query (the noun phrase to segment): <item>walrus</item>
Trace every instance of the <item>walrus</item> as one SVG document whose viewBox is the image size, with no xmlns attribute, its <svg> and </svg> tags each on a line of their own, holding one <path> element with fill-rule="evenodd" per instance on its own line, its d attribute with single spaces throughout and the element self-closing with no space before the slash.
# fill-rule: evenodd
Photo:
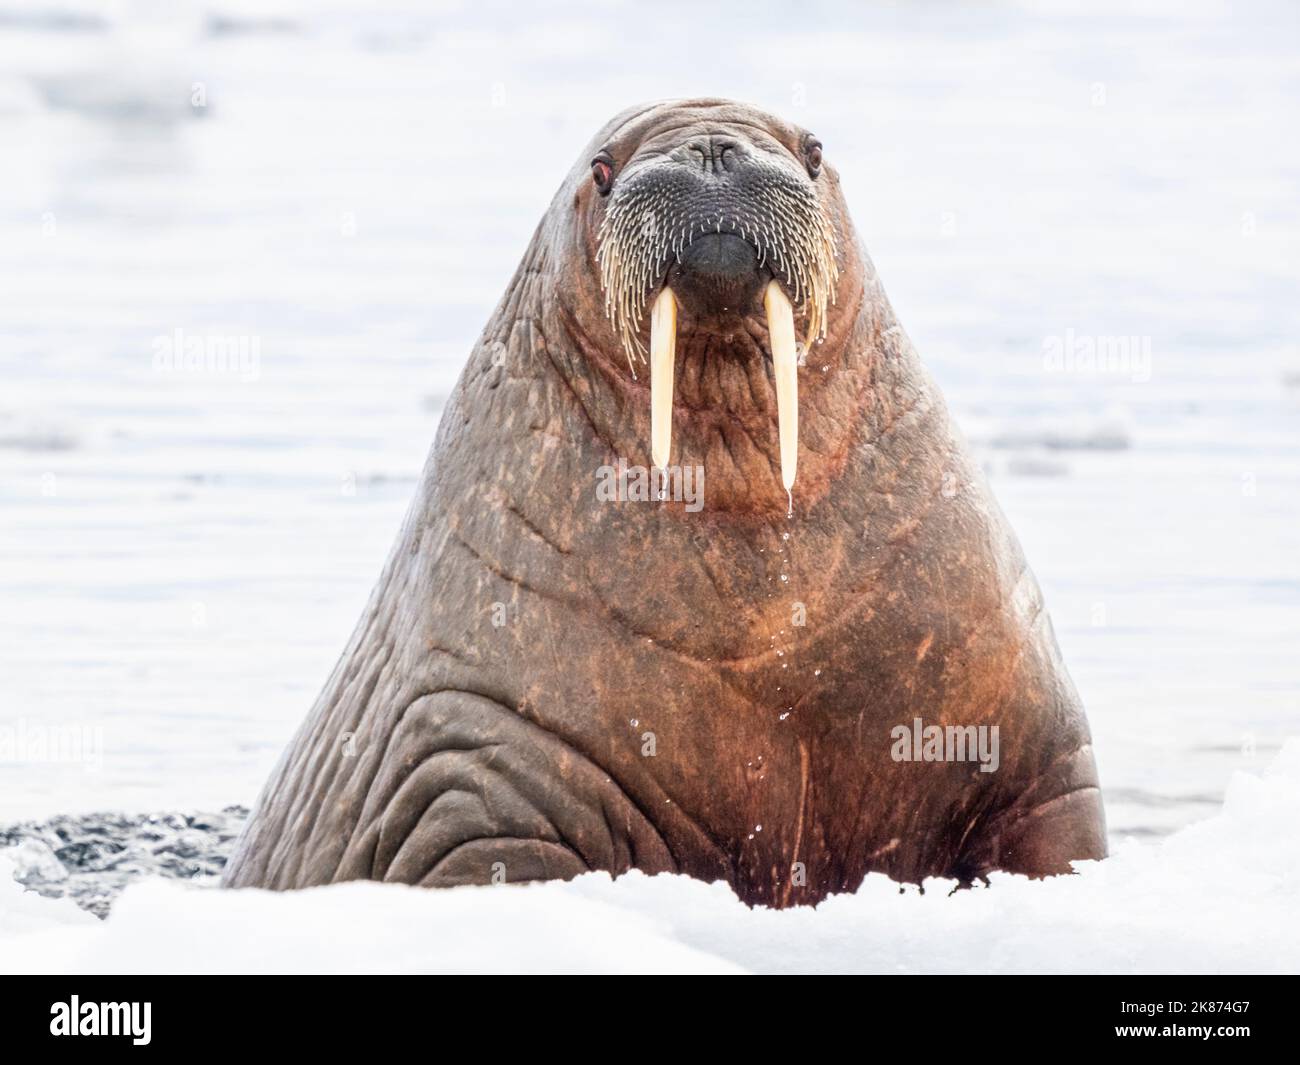
<svg viewBox="0 0 1300 1065">
<path fill-rule="evenodd" d="M 361 878 L 433 886 L 567 879 L 589 871 L 674 872 L 727 884 L 748 905 L 812 904 L 879 871 L 903 884 L 943 877 L 967 885 L 997 869 L 1041 878 L 1106 855 L 1104 817 L 1086 717 L 1060 655 L 1034 576 L 894 313 L 852 225 L 836 171 L 811 133 L 744 104 L 703 98 L 633 107 L 601 129 L 560 187 L 449 399 L 410 510 L 366 611 L 322 694 L 267 784 L 224 876 L 226 885 L 287 889 Z M 697 470 L 704 504 L 692 507 L 669 474 Z M 599 489 L 611 469 L 629 491 Z"/>
</svg>

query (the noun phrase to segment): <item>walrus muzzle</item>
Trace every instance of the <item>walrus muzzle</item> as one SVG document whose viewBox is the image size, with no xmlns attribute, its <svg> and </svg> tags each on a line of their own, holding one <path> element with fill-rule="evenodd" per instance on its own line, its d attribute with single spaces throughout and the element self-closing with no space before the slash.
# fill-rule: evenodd
<svg viewBox="0 0 1300 1065">
<path fill-rule="evenodd" d="M 651 308 L 650 352 L 653 460 L 661 469 L 670 463 L 677 315 L 679 303 L 698 318 L 719 323 L 761 312 L 765 315 L 778 406 L 782 481 L 788 493 L 794 485 L 798 452 L 797 367 L 800 352 L 793 320 L 797 304 L 805 322 L 804 349 L 824 335 L 827 306 L 833 299 L 838 276 L 834 231 L 813 189 L 811 176 L 796 169 L 792 159 L 763 153 L 737 138 L 690 138 L 670 152 L 631 167 L 614 186 L 600 234 L 599 259 L 607 313 L 616 325 L 631 367 L 646 356 L 638 334 L 646 304 Z"/>
</svg>

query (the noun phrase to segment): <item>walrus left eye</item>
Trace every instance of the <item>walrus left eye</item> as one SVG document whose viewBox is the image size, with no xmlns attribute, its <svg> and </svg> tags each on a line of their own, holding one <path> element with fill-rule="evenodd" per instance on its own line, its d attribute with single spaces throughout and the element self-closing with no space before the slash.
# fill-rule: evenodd
<svg viewBox="0 0 1300 1065">
<path fill-rule="evenodd" d="M 606 195 L 611 191 L 613 180 L 613 160 L 608 154 L 602 152 L 591 163 L 593 181 L 601 196 Z"/>
<path fill-rule="evenodd" d="M 808 171 L 811 177 L 815 178 L 819 175 L 822 164 L 822 143 L 815 139 L 810 139 L 805 146 L 805 158 Z"/>
</svg>

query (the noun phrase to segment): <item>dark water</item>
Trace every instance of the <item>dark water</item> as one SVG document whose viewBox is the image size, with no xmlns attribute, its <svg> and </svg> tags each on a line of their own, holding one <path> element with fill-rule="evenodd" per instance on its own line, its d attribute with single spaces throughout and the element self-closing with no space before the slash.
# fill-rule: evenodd
<svg viewBox="0 0 1300 1065">
<path fill-rule="evenodd" d="M 79 816 L 63 815 L 41 822 L 25 822 L 0 828 L 0 854 L 16 862 L 16 880 L 46 897 L 70 897 L 81 907 L 103 919 L 118 895 L 131 881 L 150 876 L 216 883 L 248 815 L 247 807 L 229 806 L 218 812 L 164 813 L 135 815 L 100 813 Z"/>
</svg>

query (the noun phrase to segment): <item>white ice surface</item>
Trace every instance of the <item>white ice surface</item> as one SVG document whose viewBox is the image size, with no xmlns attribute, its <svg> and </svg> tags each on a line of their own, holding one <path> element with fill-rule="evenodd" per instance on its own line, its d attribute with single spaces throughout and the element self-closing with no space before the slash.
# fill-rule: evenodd
<svg viewBox="0 0 1300 1065">
<path fill-rule="evenodd" d="M 1300 972 L 1300 835 L 1294 828 L 1300 801 L 1300 740 L 1290 740 L 1265 774 L 1235 774 L 1220 813 L 1155 843 L 1130 841 L 1104 863 L 1081 863 L 1079 875 L 1042 881 L 995 874 L 989 887 L 949 894 L 947 883 L 931 881 L 923 895 L 873 874 L 856 894 L 831 898 L 815 909 L 749 910 L 724 886 L 671 876 L 589 874 L 570 883 L 429 890 L 371 883 L 351 883 L 286 894 L 199 888 L 167 880 L 129 887 L 102 924 L 63 900 L 49 902 L 22 891 L 0 867 L 0 971 L 65 973 L 176 972 L 881 972 L 1170 972 Z"/>
</svg>

